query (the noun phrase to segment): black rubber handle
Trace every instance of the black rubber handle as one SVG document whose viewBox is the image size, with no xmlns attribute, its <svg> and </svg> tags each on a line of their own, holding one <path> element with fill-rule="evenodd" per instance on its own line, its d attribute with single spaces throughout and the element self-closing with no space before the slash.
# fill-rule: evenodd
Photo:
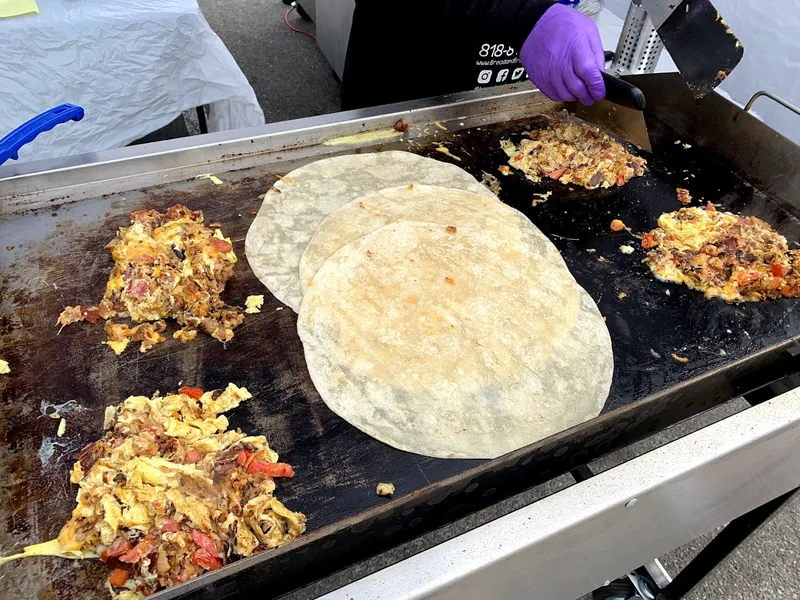
<svg viewBox="0 0 800 600">
<path fill-rule="evenodd" d="M 606 88 L 606 100 L 624 107 L 642 111 L 646 108 L 646 100 L 644 94 L 641 89 L 623 80 L 604 72 L 602 75 Z"/>
</svg>

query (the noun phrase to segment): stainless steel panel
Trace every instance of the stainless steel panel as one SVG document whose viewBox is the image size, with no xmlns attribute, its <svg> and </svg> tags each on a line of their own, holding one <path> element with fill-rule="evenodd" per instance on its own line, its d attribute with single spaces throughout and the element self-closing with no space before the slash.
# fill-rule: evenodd
<svg viewBox="0 0 800 600">
<path fill-rule="evenodd" d="M 317 40 L 318 45 L 338 77 L 342 78 L 352 19 L 355 6 L 354 0 L 317 0 L 316 10 Z"/>
<path fill-rule="evenodd" d="M 795 390 L 753 407 L 446 542 L 322 597 L 326 600 L 373 600 L 390 597 L 396 600 L 483 600 L 487 598 L 572 600 L 641 565 L 645 557 L 660 556 L 800 485 L 800 461 L 795 460 L 800 448 L 800 390 Z"/>
<path fill-rule="evenodd" d="M 167 178 L 170 182 L 186 180 L 204 173 L 223 173 L 268 163 L 285 172 L 298 162 L 339 153 L 351 152 L 360 147 L 378 145 L 378 141 L 353 139 L 348 144 L 330 145 L 331 140 L 376 131 L 389 131 L 401 117 L 412 126 L 409 142 L 426 137 L 424 130 L 429 126 L 435 132 L 434 121 L 444 122 L 451 131 L 520 118 L 558 107 L 527 83 L 462 93 L 449 96 L 271 124 L 244 130 L 237 130 L 191 137 L 54 160 L 28 162 L 21 164 L 8 163 L 0 168 L 0 215 L 21 209 L 46 207 L 97 196 L 162 184 Z"/>
</svg>

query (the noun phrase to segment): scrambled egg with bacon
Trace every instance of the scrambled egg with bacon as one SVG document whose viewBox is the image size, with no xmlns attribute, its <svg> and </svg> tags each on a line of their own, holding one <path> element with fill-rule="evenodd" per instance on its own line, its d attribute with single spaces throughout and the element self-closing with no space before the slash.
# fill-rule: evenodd
<svg viewBox="0 0 800 600">
<path fill-rule="evenodd" d="M 527 178 L 538 183 L 542 177 L 547 177 L 565 184 L 576 184 L 589 189 L 606 188 L 625 185 L 632 177 L 644 175 L 646 160 L 630 153 L 618 142 L 597 128 L 586 123 L 568 120 L 554 122 L 546 128 L 528 132 L 517 146 L 509 140 L 501 140 L 501 146 L 510 159 L 508 164 L 524 173 Z"/>
<path fill-rule="evenodd" d="M 717 210 L 709 203 L 706 208 L 692 207 L 661 215 L 658 221 L 658 228 L 642 236 L 642 246 L 649 250 L 645 262 L 659 280 L 684 284 L 691 288 L 703 292 L 707 298 L 718 297 L 730 302 L 759 301 L 764 299 L 800 296 L 800 251 L 788 249 L 787 240 L 775 231 L 765 222 L 755 217 L 744 217 Z"/>
<path fill-rule="evenodd" d="M 72 470 L 71 482 L 78 484 L 77 506 L 56 540 L 28 548 L 20 557 L 46 554 L 75 558 L 98 557 L 114 569 L 107 583 L 115 600 L 134 600 L 265 549 L 277 547 L 299 537 L 305 530 L 305 515 L 290 510 L 274 497 L 275 478 L 294 477 L 292 466 L 280 462 L 263 436 L 249 436 L 237 430 L 228 430 L 228 421 L 223 414 L 251 397 L 246 389 L 230 384 L 224 391 L 204 392 L 198 388 L 182 387 L 177 394 L 129 397 L 120 405 L 106 408 L 105 419 L 106 436 L 84 449 Z"/>
<path fill-rule="evenodd" d="M 195 339 L 198 329 L 225 343 L 233 337 L 233 330 L 244 321 L 244 316 L 238 308 L 227 305 L 220 297 L 227 282 L 233 275 L 237 259 L 229 238 L 225 238 L 220 230 L 205 226 L 203 213 L 177 204 L 162 214 L 154 210 L 140 210 L 131 214 L 131 226 L 120 228 L 116 238 L 106 246 L 115 263 L 99 306 L 66 306 L 57 321 L 62 327 L 78 321 L 98 322 L 104 319 L 108 345 L 119 355 L 131 342 L 138 342 L 140 351 L 145 352 L 165 340 L 166 318 L 173 318 L 183 327 L 172 336 L 183 343 Z M 113 317 L 129 318 L 140 325 L 131 326 L 111 321 Z"/>
</svg>

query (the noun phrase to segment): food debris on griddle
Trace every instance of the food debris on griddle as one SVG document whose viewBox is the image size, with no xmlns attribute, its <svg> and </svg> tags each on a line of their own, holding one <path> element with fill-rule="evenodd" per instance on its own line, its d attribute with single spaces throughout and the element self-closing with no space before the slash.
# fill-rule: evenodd
<svg viewBox="0 0 800 600">
<path fill-rule="evenodd" d="M 264 295 L 251 295 L 246 298 L 245 303 L 246 308 L 245 313 L 249 314 L 253 314 L 260 313 L 260 310 L 264 303 Z"/>
<path fill-rule="evenodd" d="M 165 318 L 175 319 L 183 328 L 183 333 L 174 337 L 184 342 L 194 338 L 198 329 L 223 342 L 229 341 L 233 336 L 233 330 L 243 322 L 244 316 L 238 308 L 226 304 L 221 298 L 221 293 L 232 276 L 237 259 L 230 240 L 218 229 L 213 230 L 203 224 L 203 213 L 176 204 L 163 214 L 153 210 L 140 210 L 131 214 L 131 226 L 120 228 L 116 238 L 106 246 L 115 262 L 102 300 L 98 306 L 67 306 L 58 318 L 58 325 L 64 326 L 80 321 L 96 323 L 104 319 L 109 346 L 119 355 L 131 341 L 140 342 L 140 351 L 145 352 L 166 339 L 161 333 L 166 329 Z M 113 317 L 128 318 L 138 325 L 132 327 L 111 321 Z"/>
<path fill-rule="evenodd" d="M 9 364 L 7 361 L 0 359 L 0 374 L 9 374 L 11 371 Z"/>
<path fill-rule="evenodd" d="M 482 182 L 490 191 L 496 195 L 501 191 L 501 185 L 499 179 L 495 176 L 491 174 L 484 171 L 482 174 Z"/>
<path fill-rule="evenodd" d="M 689 362 L 689 359 L 685 357 L 677 355 L 676 353 L 672 353 L 671 356 L 677 362 L 685 364 Z"/>
<path fill-rule="evenodd" d="M 391 496 L 395 493 L 395 488 L 394 484 L 390 483 L 378 483 L 376 489 L 376 494 L 379 496 Z"/>
<path fill-rule="evenodd" d="M 403 133 L 407 132 L 409 128 L 409 124 L 403 119 L 400 119 L 394 124 L 393 128 L 396 132 Z"/>
<path fill-rule="evenodd" d="M 624 222 L 618 219 L 613 219 L 610 225 L 610 229 L 613 231 L 618 232 L 623 230 L 626 229 Z"/>
<path fill-rule="evenodd" d="M 676 188 L 677 196 L 678 201 L 683 205 L 686 206 L 690 204 L 692 200 L 692 197 L 688 189 L 682 188 Z"/>
</svg>

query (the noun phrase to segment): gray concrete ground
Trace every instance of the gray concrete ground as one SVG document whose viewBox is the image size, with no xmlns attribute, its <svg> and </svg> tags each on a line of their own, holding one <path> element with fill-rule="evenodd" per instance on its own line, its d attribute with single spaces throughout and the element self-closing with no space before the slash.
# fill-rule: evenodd
<svg viewBox="0 0 800 600">
<path fill-rule="evenodd" d="M 255 90 L 268 122 L 278 121 L 333 112 L 339 109 L 338 86 L 329 67 L 313 40 L 289 30 L 282 19 L 286 6 L 279 0 L 199 0 L 209 23 L 228 46 Z M 747 542 L 690 596 L 691 600 L 800 600 L 800 502 L 795 502 Z M 362 576 L 409 554 L 431 546 L 475 525 L 492 519 L 538 497 L 543 491 L 539 490 L 503 503 L 492 512 L 465 520 L 425 538 L 407 544 L 392 555 L 355 568 L 344 577 Z M 674 573 L 691 560 L 711 537 L 713 533 L 667 555 L 661 559 L 668 571 Z M 174 123 L 163 131 L 148 137 L 148 141 L 185 135 L 194 129 L 189 114 L 189 128 L 182 122 Z M 313 31 L 313 25 L 292 14 L 291 21 L 296 26 Z M 559 480 L 543 492 L 552 492 L 569 483 Z M 312 588 L 297 597 L 312 597 L 324 588 Z M 665 435 L 649 445 L 666 443 Z M 642 452 L 650 448 L 646 443 L 635 449 Z M 677 428 L 672 434 L 685 433 L 685 429 Z"/>
</svg>

